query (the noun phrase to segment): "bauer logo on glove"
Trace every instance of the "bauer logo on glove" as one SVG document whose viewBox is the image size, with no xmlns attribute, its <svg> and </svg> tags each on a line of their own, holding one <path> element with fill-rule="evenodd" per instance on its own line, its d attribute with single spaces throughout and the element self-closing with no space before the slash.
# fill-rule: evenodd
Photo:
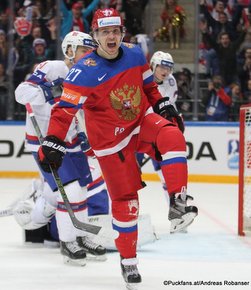
<svg viewBox="0 0 251 290">
<path fill-rule="evenodd" d="M 45 146 L 53 148 L 56 150 L 61 152 L 65 154 L 66 153 L 66 149 L 65 147 L 58 144 L 54 143 L 50 141 L 46 141 L 46 139 L 42 144 L 42 146 Z"/>
<path fill-rule="evenodd" d="M 55 136 L 46 136 L 42 144 L 39 149 L 38 153 L 38 157 L 39 163 L 42 169 L 46 172 L 51 172 L 50 166 L 57 170 L 61 165 L 63 160 L 63 158 L 66 153 L 66 151 L 65 142 L 59 139 Z"/>
<path fill-rule="evenodd" d="M 162 110 L 169 105 L 170 105 L 170 104 L 169 100 L 165 100 L 164 102 L 160 102 L 159 105 L 159 110 L 161 111 Z"/>
</svg>

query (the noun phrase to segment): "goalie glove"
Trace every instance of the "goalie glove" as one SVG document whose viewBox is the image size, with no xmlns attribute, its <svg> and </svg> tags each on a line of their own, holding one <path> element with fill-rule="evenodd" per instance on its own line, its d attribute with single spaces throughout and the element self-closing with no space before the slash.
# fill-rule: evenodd
<svg viewBox="0 0 251 290">
<path fill-rule="evenodd" d="M 182 116 L 177 111 L 174 106 L 170 103 L 169 98 L 170 97 L 164 97 L 166 98 L 162 98 L 157 101 L 153 108 L 154 112 L 160 115 L 164 118 L 170 121 L 176 125 L 177 125 L 181 132 L 184 133 L 184 124 Z"/>
<path fill-rule="evenodd" d="M 54 87 L 58 86 L 62 84 L 64 80 L 63 78 L 59 78 L 51 82 L 48 82 L 40 83 L 39 86 L 42 90 L 44 95 L 44 97 L 46 101 L 47 102 L 48 102 L 55 98 L 54 97 L 52 93 L 52 87 Z"/>
<path fill-rule="evenodd" d="M 45 137 L 43 142 L 38 151 L 38 160 L 41 167 L 45 172 L 51 172 L 50 167 L 50 166 L 55 169 L 57 170 L 61 165 L 63 160 L 63 158 L 66 153 L 66 147 L 65 142 L 52 135 L 50 135 Z"/>
</svg>

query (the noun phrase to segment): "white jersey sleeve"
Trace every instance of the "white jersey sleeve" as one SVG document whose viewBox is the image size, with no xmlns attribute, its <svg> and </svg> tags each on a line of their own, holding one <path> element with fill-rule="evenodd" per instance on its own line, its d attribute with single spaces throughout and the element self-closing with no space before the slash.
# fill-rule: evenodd
<svg viewBox="0 0 251 290">
<path fill-rule="evenodd" d="M 170 103 L 176 107 L 175 105 L 176 99 L 177 101 L 178 91 L 177 84 L 176 80 L 172 74 L 170 74 L 164 81 L 162 84 L 158 85 L 158 89 L 162 97 L 169 97 L 169 99 Z"/>
<path fill-rule="evenodd" d="M 65 78 L 69 70 L 64 61 L 45 61 L 38 65 L 33 73 L 29 78 L 29 79 L 23 82 L 16 88 L 15 93 L 15 97 L 17 102 L 23 104 L 30 103 L 34 105 L 41 105 L 46 102 L 43 91 L 38 85 L 42 84 L 46 82 L 51 82 L 59 78 Z"/>
<path fill-rule="evenodd" d="M 24 105 L 27 103 L 30 103 L 36 105 L 40 105 L 46 102 L 43 94 L 43 91 L 36 85 L 31 84 L 27 82 L 23 82 L 16 88 L 15 93 L 15 97 L 17 102 Z"/>
<path fill-rule="evenodd" d="M 43 91 L 39 85 L 40 85 L 46 82 L 51 82 L 61 78 L 65 79 L 66 76 L 69 70 L 67 66 L 64 61 L 54 60 L 56 61 L 47 61 L 43 62 L 38 65 L 33 73 L 27 80 L 23 82 L 16 88 L 15 93 L 15 97 L 17 102 L 23 104 L 30 103 L 32 107 L 41 131 L 43 135 L 47 135 L 48 126 L 50 118 L 52 106 L 49 102 L 46 102 Z M 37 151 L 39 147 L 39 143 L 31 121 L 28 115 L 26 117 L 26 148 L 31 151 Z"/>
</svg>

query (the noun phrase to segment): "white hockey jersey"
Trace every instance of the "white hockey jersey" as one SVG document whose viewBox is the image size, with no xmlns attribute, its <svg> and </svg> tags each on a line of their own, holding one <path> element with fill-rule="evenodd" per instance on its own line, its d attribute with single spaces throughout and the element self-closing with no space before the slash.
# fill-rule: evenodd
<svg viewBox="0 0 251 290">
<path fill-rule="evenodd" d="M 163 98 L 168 97 L 171 104 L 176 108 L 175 104 L 178 96 L 178 89 L 176 80 L 172 74 L 171 74 L 165 78 L 162 84 L 158 84 L 158 89 L 161 94 Z"/>
<path fill-rule="evenodd" d="M 172 74 L 169 74 L 165 79 L 162 84 L 158 84 L 158 89 L 162 97 L 169 97 L 169 100 L 172 105 L 176 108 L 175 103 L 177 99 L 178 93 L 177 83 L 176 80 Z"/>
<path fill-rule="evenodd" d="M 69 69 L 64 61 L 55 60 L 51 61 L 47 61 L 43 62 L 38 65 L 33 73 L 27 80 L 23 82 L 16 88 L 15 93 L 15 97 L 17 102 L 24 105 L 28 103 L 32 105 L 33 110 L 43 136 L 46 136 L 50 118 L 52 106 L 55 104 L 56 97 L 60 97 L 61 90 L 56 92 L 56 90 L 52 91 L 55 98 L 52 102 L 46 102 L 45 96 L 43 91 L 39 85 L 48 82 L 52 82 L 60 78 L 66 79 L 65 78 L 69 71 Z M 39 146 L 39 142 L 31 121 L 27 113 L 26 120 L 26 148 L 31 151 L 38 151 Z M 65 139 L 65 141 L 71 143 L 77 135 L 75 120 L 74 119 L 69 130 Z M 68 147 L 72 147 L 69 144 Z"/>
</svg>

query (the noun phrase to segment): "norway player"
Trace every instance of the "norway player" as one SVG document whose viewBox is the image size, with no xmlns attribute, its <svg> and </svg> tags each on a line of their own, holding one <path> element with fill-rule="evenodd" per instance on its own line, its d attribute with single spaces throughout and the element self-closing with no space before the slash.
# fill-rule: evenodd
<svg viewBox="0 0 251 290">
<path fill-rule="evenodd" d="M 33 110 L 43 135 L 46 135 L 51 113 L 51 108 L 59 98 L 55 97 L 61 95 L 62 91 L 61 85 L 69 70 L 86 52 L 96 47 L 91 36 L 81 32 L 73 31 L 66 35 L 62 43 L 62 50 L 65 57 L 64 61 L 60 60 L 48 61 L 39 64 L 29 79 L 19 85 L 15 91 L 15 95 L 17 102 L 24 104 L 29 103 L 33 106 Z M 95 182 L 92 177 L 86 155 L 83 152 L 83 148 L 86 152 L 91 149 L 83 132 L 80 133 L 77 118 L 74 117 L 65 138 L 67 150 L 67 154 L 59 171 L 59 174 L 76 217 L 81 221 L 87 221 L 87 210 L 93 214 L 108 214 L 109 210 L 109 203 L 107 191 L 102 188 L 100 192 L 97 192 L 97 185 L 104 185 L 104 181 L 101 176 Z M 106 249 L 95 243 L 87 236 L 85 232 L 79 230 L 74 227 L 65 207 L 62 198 L 57 189 L 56 184 L 51 174 L 39 168 L 46 182 L 44 183 L 43 193 L 36 202 L 32 215 L 31 224 L 25 225 L 30 227 L 35 224 L 44 224 L 48 222 L 54 214 L 56 209 L 56 219 L 60 242 L 61 252 L 64 257 L 65 262 L 83 265 L 86 263 L 86 258 L 94 258 L 100 260 L 106 260 L 105 254 Z M 36 161 L 37 161 L 37 151 L 39 147 L 39 141 L 28 115 L 27 114 L 26 125 L 26 134 L 27 148 L 31 150 Z M 91 188 L 96 189 L 95 194 L 87 201 L 87 184 L 90 193 Z M 22 204 L 19 204 L 19 208 L 15 208 L 15 214 L 20 213 L 18 218 L 22 218 Z"/>
<path fill-rule="evenodd" d="M 162 98 L 153 79 L 153 74 L 140 48 L 131 44 L 123 44 L 124 28 L 119 12 L 113 9 L 100 9 L 95 12 L 92 23 L 93 36 L 97 43 L 98 48 L 86 56 L 73 66 L 64 82 L 64 89 L 60 102 L 53 107 L 52 114 L 46 138 L 38 152 L 40 165 L 46 169 L 49 163 L 58 169 L 65 154 L 57 149 L 58 145 L 65 146 L 64 140 L 72 120 L 80 107 L 83 107 L 88 138 L 94 152 L 97 157 L 108 188 L 112 203 L 113 228 L 118 231 L 119 235 L 115 242 L 121 257 L 121 268 L 124 279 L 129 287 L 133 287 L 141 282 L 141 276 L 138 271 L 136 254 L 137 238 L 137 220 L 139 212 L 138 192 L 144 185 L 141 179 L 141 173 L 135 156 L 136 152 L 145 153 L 161 162 L 161 168 L 169 194 L 174 201 L 173 206 L 176 210 L 176 218 L 182 222 L 192 222 L 198 211 L 194 206 L 185 206 L 182 201 L 186 199 L 187 177 L 186 143 L 183 135 L 175 124 L 161 116 L 161 114 L 168 115 L 173 112 L 173 107 L 166 98 Z M 56 146 L 48 147 L 48 141 Z M 183 216 L 187 216 L 185 220 L 181 220 Z"/>
</svg>

